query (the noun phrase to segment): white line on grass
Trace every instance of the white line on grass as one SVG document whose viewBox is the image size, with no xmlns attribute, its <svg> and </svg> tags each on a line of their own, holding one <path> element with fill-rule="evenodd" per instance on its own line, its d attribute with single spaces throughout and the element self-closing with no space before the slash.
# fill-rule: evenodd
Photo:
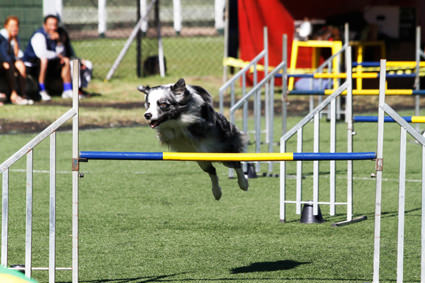
<svg viewBox="0 0 425 283">
<path fill-rule="evenodd" d="M 375 182 L 375 179 L 370 177 L 353 177 L 353 180 L 356 180 L 371 181 Z M 34 173 L 43 174 L 48 174 L 51 172 L 48 170 L 33 170 Z M 22 173 L 26 173 L 26 169 L 10 169 L 10 172 Z M 423 181 L 420 179 L 406 179 L 406 182 L 416 183 L 420 183 Z M 395 178 L 394 178 L 384 178 L 381 180 L 388 182 L 394 182 L 399 180 Z M 56 171 L 56 173 L 61 174 L 70 174 L 73 172 L 71 171 Z M 133 174 L 137 175 L 146 174 L 146 172 L 140 171 L 134 171 Z M 338 179 L 346 179 L 346 176 L 337 176 Z M 86 171 L 81 171 L 81 173 L 87 174 L 90 172 Z M 302 176 L 305 178 L 313 178 L 313 176 Z M 329 178 L 329 176 L 320 176 L 323 178 Z"/>
</svg>

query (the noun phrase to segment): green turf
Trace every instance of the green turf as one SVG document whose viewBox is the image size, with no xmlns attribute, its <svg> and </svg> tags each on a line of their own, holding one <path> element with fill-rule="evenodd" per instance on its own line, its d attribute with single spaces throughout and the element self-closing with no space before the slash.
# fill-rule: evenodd
<svg viewBox="0 0 425 283">
<path fill-rule="evenodd" d="M 338 228 L 331 227 L 331 223 L 345 219 L 345 208 L 338 207 L 336 216 L 330 217 L 326 205 L 321 206 L 326 223 L 318 225 L 299 224 L 294 205 L 288 205 L 288 223 L 279 223 L 279 178 L 263 178 L 251 179 L 249 192 L 240 191 L 235 181 L 227 178 L 227 168 L 217 165 L 223 192 L 222 200 L 216 202 L 211 193 L 209 178 L 192 162 L 130 161 L 91 161 L 80 165 L 85 175 L 80 181 L 80 281 L 85 282 L 336 282 L 364 282 L 372 280 L 375 181 L 369 177 L 374 168 L 374 161 L 357 161 L 354 166 L 354 216 L 367 215 L 369 220 L 356 224 Z M 398 142 L 399 130 L 396 125 L 386 125 L 383 197 L 381 276 L 382 281 L 395 281 L 398 189 L 396 180 L 398 175 Z M 57 181 L 58 186 L 57 206 L 57 266 L 70 266 L 71 262 L 71 132 L 58 132 L 57 137 Z M 406 184 L 405 282 L 419 282 L 420 236 L 420 181 L 419 146 L 408 141 L 408 177 L 411 181 Z M 80 131 L 80 150 L 143 151 L 168 151 L 166 147 L 160 146 L 153 130 L 145 127 Z M 34 266 L 48 265 L 48 173 L 48 142 L 42 142 L 34 152 L 34 204 Z M 21 160 L 10 169 L 10 191 L 9 264 L 24 264 L 25 174 L 18 170 L 25 168 L 25 160 Z M 376 126 L 371 124 L 356 124 L 355 151 L 376 151 Z M 35 135 L 17 134 L 2 136 L 0 160 L 4 160 Z M 337 201 L 345 200 L 345 162 L 337 162 Z M 320 200 L 328 199 L 328 186 L 329 162 L 321 162 Z M 312 163 L 306 163 L 303 168 L 305 196 L 311 195 Z M 321 129 L 321 151 L 327 151 L 328 124 L 323 118 Z M 345 151 L 345 125 L 338 122 L 338 150 Z M 304 133 L 305 151 L 312 151 L 312 125 L 308 125 Z M 56 278 L 61 282 L 70 282 L 70 271 L 59 271 Z M 294 198 L 295 181 L 291 178 L 288 182 L 288 198 Z M 32 275 L 41 282 L 47 282 L 47 273 L 40 271 Z M 295 174 L 295 163 L 288 163 L 288 174 Z M 289 118 L 289 125 L 295 124 L 300 117 Z M 288 143 L 288 151 L 294 150 L 295 141 Z"/>
</svg>

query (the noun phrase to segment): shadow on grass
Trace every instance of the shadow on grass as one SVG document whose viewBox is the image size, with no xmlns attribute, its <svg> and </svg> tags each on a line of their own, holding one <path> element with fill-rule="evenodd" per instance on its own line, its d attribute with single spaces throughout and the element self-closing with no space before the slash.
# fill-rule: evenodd
<svg viewBox="0 0 425 283">
<path fill-rule="evenodd" d="M 184 273 L 178 273 L 165 275 L 149 276 L 143 276 L 131 278 L 108 279 L 86 280 L 79 280 L 79 282 L 84 283 L 119 283 L 132 282 L 136 283 L 155 282 L 171 282 L 175 280 L 168 279 L 166 278 L 173 277 L 179 275 L 185 274 L 187 272 L 182 272 Z M 67 281 L 68 282 L 58 282 L 61 283 L 72 283 Z"/>
<path fill-rule="evenodd" d="M 282 261 L 264 262 L 259 262 L 253 263 L 247 266 L 244 266 L 231 269 L 231 273 L 234 274 L 242 273 L 261 272 L 277 271 L 282 270 L 288 270 L 296 267 L 303 264 L 309 264 L 312 262 L 299 262 L 291 260 L 280 260 Z"/>
<path fill-rule="evenodd" d="M 337 278 L 305 277 L 290 277 L 286 278 L 280 277 L 271 277 L 263 276 L 247 278 L 229 277 L 205 278 L 192 278 L 190 277 L 186 278 L 174 279 L 171 277 L 190 273 L 189 271 L 180 273 L 152 276 L 145 276 L 114 279 L 83 280 L 78 282 L 87 283 L 123 283 L 127 282 L 136 283 L 159 282 L 218 282 L 225 281 L 248 282 L 265 282 L 270 281 L 293 282 L 291 281 L 300 282 L 320 281 L 351 282 L 370 282 L 370 279 L 358 278 Z M 255 272 L 263 272 L 285 270 L 291 269 L 303 264 L 311 264 L 311 262 L 300 262 L 289 260 L 281 260 L 283 261 L 253 263 L 248 266 L 245 266 L 231 269 L 231 274 L 239 274 Z M 385 279 L 385 282 L 396 282 L 396 280 L 389 279 Z M 61 283 L 72 283 L 69 281 L 64 282 L 58 282 Z M 414 281 L 408 281 L 411 282 L 421 282 L 418 280 Z"/>
<path fill-rule="evenodd" d="M 385 211 L 381 212 L 381 218 L 385 218 L 398 217 L 398 211 Z M 414 212 L 422 211 L 420 207 L 417 208 L 414 208 L 409 210 L 405 210 L 405 216 L 410 217 L 408 216 L 413 217 L 411 216 L 421 217 L 421 215 L 419 214 L 414 214 Z M 374 212 L 363 214 L 365 215 L 369 218 L 367 219 L 374 219 L 375 217 L 375 213 Z"/>
</svg>

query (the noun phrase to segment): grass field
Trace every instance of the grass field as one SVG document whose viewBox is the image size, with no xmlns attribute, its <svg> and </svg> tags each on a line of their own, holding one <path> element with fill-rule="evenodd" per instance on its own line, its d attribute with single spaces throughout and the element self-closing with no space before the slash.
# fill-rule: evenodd
<svg viewBox="0 0 425 283">
<path fill-rule="evenodd" d="M 251 179 L 249 192 L 244 192 L 237 188 L 236 181 L 227 179 L 227 168 L 217 166 L 224 194 L 220 201 L 215 201 L 211 193 L 209 178 L 192 162 L 120 161 L 91 161 L 80 165 L 85 176 L 80 182 L 80 281 L 85 282 L 336 282 L 369 282 L 372 278 L 375 180 L 370 178 L 375 166 L 374 161 L 359 161 L 354 163 L 354 215 L 368 215 L 367 221 L 339 228 L 331 227 L 331 223 L 345 219 L 344 207 L 338 207 L 336 216 L 330 218 L 327 206 L 320 206 L 327 222 L 317 225 L 300 224 L 294 206 L 289 206 L 288 223 L 279 223 L 279 178 L 263 178 Z M 383 282 L 395 282 L 398 188 L 398 142 L 399 130 L 396 125 L 386 125 L 385 134 L 382 234 L 381 277 Z M 420 174 L 419 145 L 408 141 L 408 180 L 406 187 L 405 282 L 419 282 L 420 236 Z M 57 208 L 57 266 L 69 266 L 71 255 L 71 187 L 70 132 L 58 132 L 57 137 L 57 181 L 58 187 Z M 168 149 L 159 145 L 154 132 L 146 127 L 136 127 L 81 131 L 80 150 L 163 151 Z M 34 152 L 34 195 L 34 266 L 47 265 L 48 247 L 48 174 L 48 143 L 44 142 Z M 9 264 L 20 264 L 24 262 L 25 179 L 23 159 L 10 169 L 10 232 Z M 354 151 L 376 151 L 376 125 L 356 124 Z M 2 135 L 0 160 L 4 160 L 33 136 L 29 134 Z M 337 200 L 345 200 L 345 162 L 337 162 Z M 320 200 L 328 199 L 329 162 L 321 162 Z M 312 163 L 305 163 L 304 169 L 306 196 L 312 183 Z M 308 125 L 304 133 L 304 151 L 312 151 L 312 125 Z M 321 149 L 327 151 L 328 123 L 323 120 L 321 131 Z M 338 123 L 339 152 L 344 150 L 345 124 Z M 70 282 L 70 271 L 58 271 L 57 276 L 59 282 Z M 35 272 L 33 276 L 41 282 L 47 282 L 47 272 Z M 288 197 L 294 198 L 295 180 L 290 179 Z M 289 163 L 289 174 L 295 173 L 295 163 Z M 288 124 L 294 125 L 301 117 L 291 117 Z M 288 151 L 294 151 L 295 141 L 288 144 Z"/>
</svg>

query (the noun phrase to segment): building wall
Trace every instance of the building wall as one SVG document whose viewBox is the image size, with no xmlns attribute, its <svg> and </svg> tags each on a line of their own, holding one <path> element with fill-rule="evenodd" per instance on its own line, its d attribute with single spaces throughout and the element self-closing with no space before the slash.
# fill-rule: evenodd
<svg viewBox="0 0 425 283">
<path fill-rule="evenodd" d="M 20 29 L 21 49 L 24 49 L 27 43 L 29 38 L 32 34 L 34 30 L 42 25 L 43 13 L 43 0 L 0 0 L 0 22 L 3 27 L 3 23 L 7 16 L 12 15 L 17 16 L 20 20 Z"/>
</svg>

